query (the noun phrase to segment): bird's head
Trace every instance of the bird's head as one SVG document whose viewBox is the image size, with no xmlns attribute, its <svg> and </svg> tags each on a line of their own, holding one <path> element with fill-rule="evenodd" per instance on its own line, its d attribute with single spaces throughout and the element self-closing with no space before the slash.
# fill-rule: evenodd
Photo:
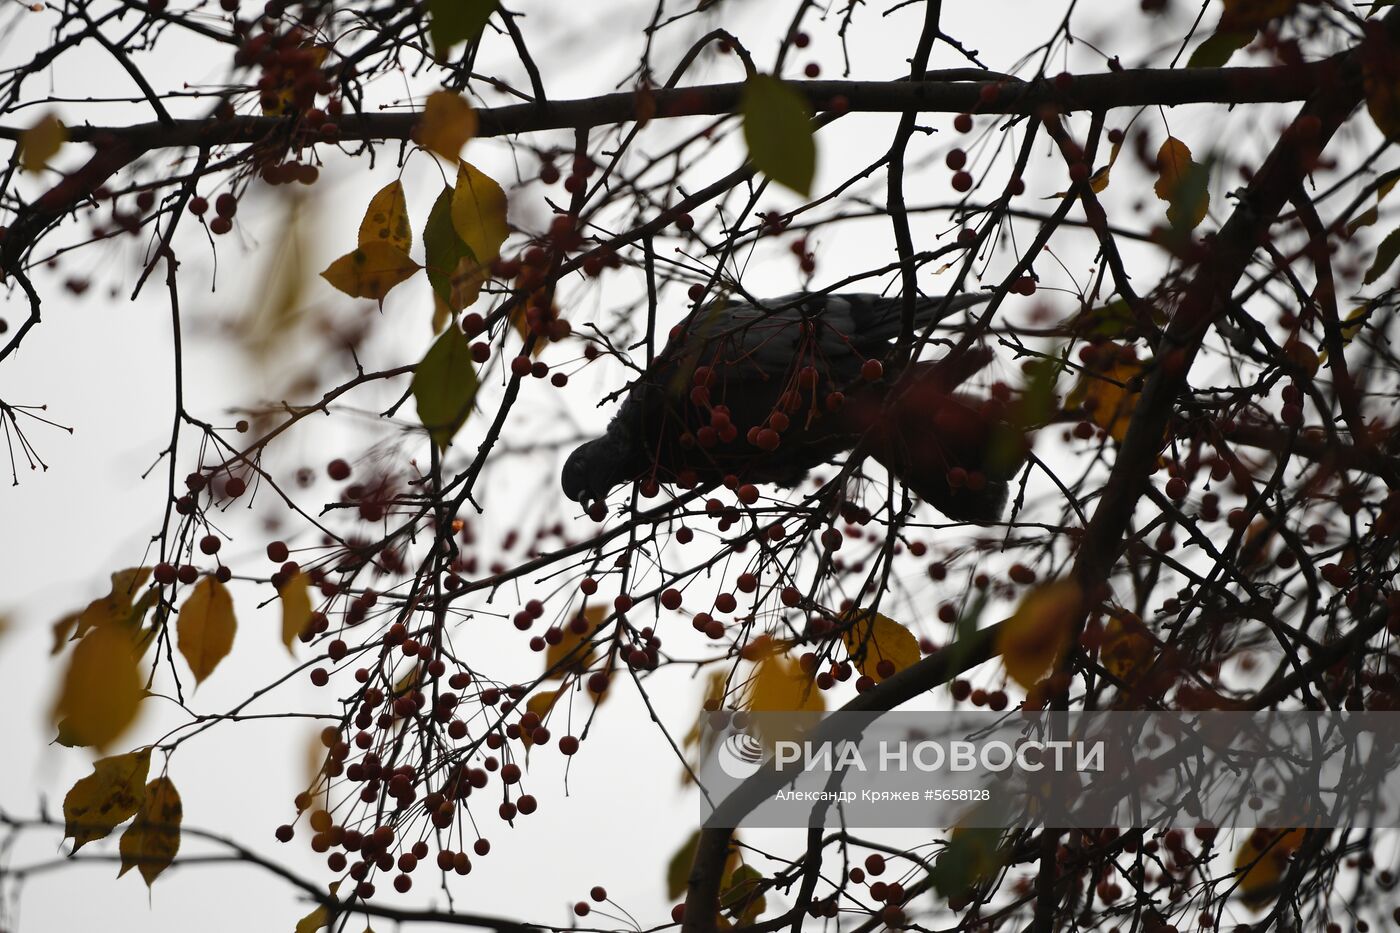
<svg viewBox="0 0 1400 933">
<path fill-rule="evenodd" d="M 561 485 L 566 496 L 589 509 L 594 503 L 604 501 L 613 487 L 631 478 L 627 451 L 610 435 L 604 435 L 580 446 L 569 455 L 561 473 Z"/>
</svg>

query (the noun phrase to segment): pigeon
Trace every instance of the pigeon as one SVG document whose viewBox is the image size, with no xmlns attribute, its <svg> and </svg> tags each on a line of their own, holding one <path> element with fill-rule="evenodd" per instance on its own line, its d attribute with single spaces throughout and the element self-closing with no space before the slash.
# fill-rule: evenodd
<svg viewBox="0 0 1400 933">
<path fill-rule="evenodd" d="M 1025 453 L 989 457 L 1003 419 L 999 404 L 959 389 L 993 358 L 985 347 L 972 347 L 934 361 L 913 361 L 894 379 L 885 378 L 882 363 L 901 331 L 903 298 L 860 293 L 826 294 L 799 293 L 752 303 L 724 299 L 699 307 L 672 330 L 666 345 L 628 391 L 603 435 L 583 444 L 568 457 L 560 476 L 564 494 L 592 512 L 616 486 L 635 481 L 650 485 L 770 484 L 793 488 L 816 467 L 852 450 L 871 456 L 920 497 L 953 520 L 987 524 L 1001 519 L 1009 482 Z M 987 300 L 988 296 L 918 297 L 914 314 L 915 330 Z"/>
</svg>

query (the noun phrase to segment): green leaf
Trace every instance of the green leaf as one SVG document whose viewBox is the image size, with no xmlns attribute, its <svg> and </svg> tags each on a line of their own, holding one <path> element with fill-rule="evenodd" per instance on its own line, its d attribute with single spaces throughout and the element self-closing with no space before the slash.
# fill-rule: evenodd
<svg viewBox="0 0 1400 933">
<path fill-rule="evenodd" d="M 411 389 L 417 404 L 420 419 L 434 441 L 441 448 L 448 446 L 457 431 L 467 421 L 479 385 L 467 337 L 455 326 L 450 326 L 434 343 L 416 369 Z"/>
<path fill-rule="evenodd" d="M 498 0 L 428 0 L 429 32 L 435 55 L 440 60 L 445 59 L 455 45 L 465 41 L 473 41 L 480 36 L 487 22 L 498 6 Z"/>
<path fill-rule="evenodd" d="M 1364 276 L 1364 283 L 1368 285 L 1373 283 L 1385 273 L 1400 255 L 1400 227 L 1390 233 L 1382 242 L 1377 250 L 1376 257 Z"/>
<path fill-rule="evenodd" d="M 1188 61 L 1188 67 L 1198 67 L 1207 68 L 1220 67 L 1226 64 L 1235 51 L 1248 45 L 1254 37 L 1255 32 L 1246 30 L 1222 30 L 1216 32 L 1195 49 Z"/>
<path fill-rule="evenodd" d="M 666 874 L 667 890 L 667 898 L 673 900 L 686 891 L 688 879 L 701 834 L 697 829 L 677 850 L 669 861 Z"/>
<path fill-rule="evenodd" d="M 453 188 L 445 187 L 434 203 L 423 231 L 427 277 L 436 295 L 455 312 L 461 308 L 451 307 L 452 287 L 452 277 L 460 261 L 465 258 L 475 259 L 470 248 L 457 232 L 452 220 Z"/>
<path fill-rule="evenodd" d="M 930 882 L 940 895 L 946 898 L 962 894 L 979 881 L 999 868 L 1002 860 L 999 850 L 1000 830 L 992 828 L 960 828 L 954 830 L 949 844 L 938 857 L 929 875 Z"/>
<path fill-rule="evenodd" d="M 747 865 L 740 865 L 732 873 L 727 882 L 722 887 L 720 902 L 721 909 L 733 912 L 740 927 L 751 925 L 766 910 L 766 899 L 761 891 L 763 876 L 757 869 Z"/>
<path fill-rule="evenodd" d="M 744 136 L 754 165 L 774 180 L 805 196 L 809 194 L 815 173 L 816 150 L 809 104 L 802 95 L 778 78 L 767 75 L 753 75 L 746 83 L 741 103 Z"/>
</svg>

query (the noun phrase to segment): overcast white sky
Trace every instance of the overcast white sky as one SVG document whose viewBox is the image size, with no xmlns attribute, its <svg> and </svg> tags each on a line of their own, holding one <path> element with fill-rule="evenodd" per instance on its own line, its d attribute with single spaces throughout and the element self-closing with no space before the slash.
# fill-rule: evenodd
<svg viewBox="0 0 1400 933">
<path fill-rule="evenodd" d="M 91 767 L 87 753 L 49 745 L 46 717 L 59 664 L 48 656 L 51 622 L 105 592 L 107 572 L 139 563 L 164 503 L 163 465 L 147 482 L 139 478 L 168 440 L 172 377 L 168 309 L 159 286 L 127 302 L 135 261 L 129 246 L 85 251 L 76 262 L 104 282 L 79 301 L 54 288 L 70 267 L 49 281 L 45 317 L 17 357 L 0 364 L 0 397 L 11 403 L 42 403 L 73 435 L 37 427 L 31 435 L 50 468 L 0 487 L 0 608 L 13 622 L 0 639 L 0 677 L 12 706 L 0 722 L 0 806 L 13 815 L 58 814 L 63 793 Z M 564 785 L 557 752 L 532 757 L 527 787 L 543 801 L 541 811 L 508 830 L 487 807 L 479 815 L 494 848 L 468 878 L 451 881 L 459 908 L 567 925 L 567 907 L 599 883 L 645 927 L 666 918 L 662 872 L 672 852 L 694 829 L 699 806 L 679 782 L 680 768 L 632 691 L 616 690 Z M 24 931 L 101 928 L 145 931 L 287 929 L 309 909 L 288 886 L 253 867 L 193 867 L 167 872 L 150 895 L 136 876 L 115 880 L 116 864 L 99 862 L 36 875 L 0 909 L 0 923 Z M 290 370 L 315 364 L 344 374 L 345 360 L 314 360 L 317 344 L 296 342 L 260 368 L 215 323 L 258 304 L 278 238 L 276 206 L 264 195 L 239 213 L 248 255 L 220 243 L 217 294 L 207 290 L 213 269 L 208 249 L 186 236 L 187 397 L 190 410 L 209 415 L 282 393 Z M 176 757 L 170 773 L 183 794 L 187 824 L 225 833 L 317 880 L 328 874 L 302 843 L 279 847 L 272 829 L 292 815 L 291 798 L 303 780 L 309 724 L 271 720 L 218 728 Z M 526 30 L 554 97 L 576 97 L 612 90 L 634 63 L 647 5 L 617 2 L 561 5 L 543 0 L 520 0 Z M 1064 4 L 1038 0 L 946 2 L 944 25 L 995 70 L 1011 71 L 1062 15 Z M 289 669 L 275 606 L 258 610 L 251 591 L 237 591 L 240 627 L 233 654 L 189 702 L 200 711 L 222 711 Z M 315 271 L 348 248 L 368 195 L 398 174 L 389 147 L 375 168 L 333 160 L 315 191 L 318 218 L 306 265 Z M 563 394 L 528 385 L 515 438 L 543 431 L 561 439 L 601 427 L 609 413 L 590 404 L 626 378 L 619 367 L 596 366 Z M 553 484 L 558 462 L 543 458 L 488 477 L 486 526 L 496 532 L 546 516 L 572 521 Z M 851 34 L 854 78 L 890 78 L 902 74 L 921 12 L 912 6 L 882 18 L 882 2 L 864 10 Z M 1075 31 L 1133 64 L 1160 45 L 1173 50 L 1189 19 L 1149 20 L 1124 1 L 1088 6 L 1085 16 L 1108 15 L 1108 33 L 1086 21 Z M 416 282 L 391 295 L 379 333 L 367 348 L 367 369 L 417 360 L 429 341 L 427 288 Z M 870 160 L 887 144 L 893 117 L 850 117 L 819 136 L 823 163 L 817 189 Z M 821 284 L 893 257 L 887 225 L 876 223 L 821 237 Z M 105 56 L 92 52 L 81 70 L 68 67 L 28 86 L 28 98 L 124 92 L 128 79 Z M 761 64 L 792 4 L 727 1 L 716 17 L 755 49 Z M 279 462 L 320 466 L 332 456 L 353 453 L 371 432 L 317 424 L 293 433 Z M 164 87 L 222 79 L 226 62 L 194 47 L 136 59 Z M 663 719 L 682 734 L 692 720 L 701 689 L 678 671 L 650 681 Z M 42 47 L 55 13 L 26 14 L 0 43 L 0 63 L 9 68 Z M 332 711 L 332 697 L 298 676 L 257 710 Z M 403 175 L 416 224 L 441 186 L 427 156 L 418 156 Z M 471 644 L 529 675 L 539 659 L 484 624 Z M 790 292 L 797 281 L 792 262 L 752 263 L 745 284 L 757 294 Z M 260 508 L 228 522 L 244 532 L 227 553 L 229 561 L 259 562 L 260 522 L 277 510 Z M 13 866 L 61 858 L 60 832 L 36 832 L 2 856 Z M 1178 135 L 1206 150 L 1220 125 L 1202 107 L 1169 112 Z M 509 153 L 499 141 L 477 141 L 467 157 L 497 177 L 510 175 Z M 795 64 L 816 58 L 834 78 L 840 70 L 830 21 L 812 30 L 816 42 Z M 928 202 L 952 198 L 938 164 L 911 179 L 911 201 Z M 65 119 L 146 120 L 140 108 L 63 104 Z M 1051 70 L 1102 71 L 1102 57 L 1082 42 L 1057 57 Z M 157 736 L 179 711 L 152 700 L 131 741 Z M 697 18 L 677 30 L 658 58 L 665 72 L 681 48 L 715 21 Z M 1059 161 L 1037 160 L 1029 193 L 1047 196 L 1063 186 Z M 306 299 L 352 318 L 364 312 L 317 280 Z M 624 276 L 569 317 L 587 320 L 589 303 L 605 309 L 637 282 Z M 737 78 L 732 58 L 696 68 L 694 82 Z M 1161 264 L 1155 253 L 1128 251 L 1145 287 Z M 445 902 L 422 872 L 409 903 Z M 921 242 L 947 229 L 945 216 L 915 220 Z M 0 312 L 14 326 L 24 315 L 19 295 L 10 294 Z M 1069 284 L 1052 262 L 1041 264 L 1042 288 Z M 487 42 L 487 60 L 508 58 L 509 42 L 497 35 Z M 371 393 L 355 400 L 358 409 L 377 412 L 391 396 Z M 916 160 L 947 144 L 918 136 L 911 152 Z M 786 833 L 744 833 L 759 846 L 791 841 Z M 940 44 L 931 66 L 962 65 L 955 52 Z M 515 204 L 513 220 L 544 216 L 540 205 Z M 1064 264 L 1080 279 L 1089 261 L 1071 250 Z M 22 125 L 42 111 L 31 107 L 0 121 Z M 679 303 L 663 310 L 665 327 L 686 311 Z M 1151 194 L 1128 181 L 1123 200 Z M 305 501 L 313 509 L 326 499 L 324 485 Z M 949 117 L 932 115 L 925 121 L 948 132 Z M 930 608 L 938 595 L 926 586 L 919 591 Z M 105 282 L 127 283 L 115 298 Z M 187 838 L 187 851 L 209 850 Z"/>
</svg>

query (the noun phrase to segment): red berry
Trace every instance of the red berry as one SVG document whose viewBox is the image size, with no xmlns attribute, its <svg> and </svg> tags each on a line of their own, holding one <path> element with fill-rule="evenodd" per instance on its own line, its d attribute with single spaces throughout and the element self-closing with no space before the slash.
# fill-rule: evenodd
<svg viewBox="0 0 1400 933">
<path fill-rule="evenodd" d="M 199 546 L 202 553 L 208 555 L 212 555 L 218 552 L 221 546 L 221 541 L 217 536 L 210 534 L 201 538 Z"/>
<path fill-rule="evenodd" d="M 607 899 L 607 893 L 604 887 L 600 886 L 593 886 L 590 891 L 590 896 L 593 901 L 601 903 Z"/>
<path fill-rule="evenodd" d="M 883 375 L 883 365 L 881 361 L 873 359 L 868 359 L 863 365 L 861 371 L 861 375 L 864 380 L 870 382 L 879 380 Z"/>
<path fill-rule="evenodd" d="M 973 127 L 973 119 L 971 115 L 967 113 L 959 113 L 954 120 L 954 128 L 961 133 L 968 133 L 972 131 Z"/>
<path fill-rule="evenodd" d="M 342 481 L 348 478 L 351 474 L 351 469 L 348 463 L 342 459 L 335 459 L 330 462 L 327 467 L 328 476 L 333 480 L 338 481 Z"/>
<path fill-rule="evenodd" d="M 511 371 L 512 375 L 518 378 L 523 378 L 530 375 L 532 366 L 532 361 L 526 356 L 516 356 L 511 362 Z"/>
<path fill-rule="evenodd" d="M 959 171 L 954 174 L 951 184 L 953 188 L 960 192 L 966 192 L 973 186 L 973 179 L 971 174 L 965 171 Z"/>
<path fill-rule="evenodd" d="M 266 551 L 268 559 L 276 563 L 281 563 L 287 560 L 289 554 L 289 550 L 286 544 L 281 541 L 274 541 L 267 544 Z"/>
<path fill-rule="evenodd" d="M 1166 484 L 1165 490 L 1168 497 L 1175 501 L 1179 501 L 1185 498 L 1189 489 L 1187 482 L 1182 477 L 1173 477 Z"/>
<path fill-rule="evenodd" d="M 756 503 L 759 497 L 759 492 L 756 486 L 752 484 L 746 484 L 739 487 L 737 491 L 737 495 L 740 501 L 746 505 L 752 505 Z"/>
</svg>

